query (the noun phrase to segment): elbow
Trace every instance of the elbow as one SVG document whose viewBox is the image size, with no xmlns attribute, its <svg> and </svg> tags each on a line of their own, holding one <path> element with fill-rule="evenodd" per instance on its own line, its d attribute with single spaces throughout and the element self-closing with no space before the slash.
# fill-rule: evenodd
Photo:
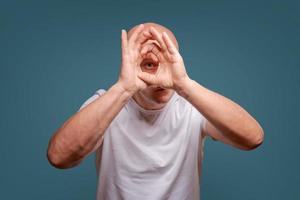
<svg viewBox="0 0 300 200">
<path fill-rule="evenodd" d="M 59 157 L 48 152 L 47 153 L 47 158 L 50 164 L 54 167 L 58 169 L 67 169 L 77 166 L 81 161 L 72 162 L 72 163 L 64 161 L 64 160 L 57 158 Z"/>
<path fill-rule="evenodd" d="M 68 168 L 54 152 L 49 149 L 48 148 L 47 154 L 47 158 L 49 163 L 54 167 L 60 169 L 66 169 Z"/>
<path fill-rule="evenodd" d="M 68 144 L 64 143 L 62 139 L 58 139 L 57 134 L 54 134 L 50 139 L 46 155 L 48 162 L 54 167 L 58 169 L 68 169 L 77 166 L 81 161 L 80 157 L 71 150 Z"/>
<path fill-rule="evenodd" d="M 54 134 L 50 140 L 47 151 L 47 156 L 46 154 L 48 162 L 54 167 L 60 169 L 65 169 L 65 167 L 61 159 L 60 158 L 59 154 L 56 149 L 55 147 L 57 146 L 56 143 L 56 138 Z"/>
<path fill-rule="evenodd" d="M 251 140 L 248 140 L 247 144 L 245 146 L 245 150 L 249 151 L 252 150 L 253 150 L 262 145 L 264 141 L 264 132 L 262 128 L 260 126 L 257 131 L 255 131 L 253 135 Z"/>
<path fill-rule="evenodd" d="M 59 153 L 57 153 L 50 145 L 47 151 L 47 158 L 49 163 L 54 167 L 58 169 L 68 169 L 77 166 L 80 162 L 81 161 L 71 162 L 67 161 L 67 160 L 62 158 Z"/>
</svg>

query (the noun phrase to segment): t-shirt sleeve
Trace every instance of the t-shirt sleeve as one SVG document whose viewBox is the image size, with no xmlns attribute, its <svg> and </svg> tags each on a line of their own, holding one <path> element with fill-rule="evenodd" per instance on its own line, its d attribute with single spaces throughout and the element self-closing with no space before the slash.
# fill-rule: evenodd
<svg viewBox="0 0 300 200">
<path fill-rule="evenodd" d="M 90 97 L 82 104 L 77 112 L 84 108 L 85 107 L 89 104 L 96 100 L 96 99 L 105 93 L 107 91 L 104 89 L 100 89 L 98 90 Z"/>
<path fill-rule="evenodd" d="M 207 120 L 204 115 L 200 112 L 193 106 L 190 104 L 191 108 L 192 108 L 192 112 L 194 117 L 194 121 L 195 119 L 197 124 L 198 122 L 200 125 L 200 131 L 203 129 L 205 124 Z"/>
<path fill-rule="evenodd" d="M 198 118 L 200 119 L 200 130 L 204 130 L 203 129 L 208 120 L 207 119 L 204 115 L 195 108 L 193 108 L 195 113 L 196 112 L 197 112 L 199 116 Z M 209 135 L 210 138 L 214 141 L 218 141 L 218 140 Z M 207 138 L 206 136 L 205 138 Z"/>
</svg>

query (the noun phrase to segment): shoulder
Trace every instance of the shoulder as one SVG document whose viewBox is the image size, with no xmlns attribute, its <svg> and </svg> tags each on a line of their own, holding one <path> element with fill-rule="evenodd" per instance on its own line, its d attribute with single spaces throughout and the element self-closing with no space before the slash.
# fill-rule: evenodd
<svg viewBox="0 0 300 200">
<path fill-rule="evenodd" d="M 172 97 L 174 102 L 172 102 L 172 104 L 176 109 L 176 111 L 183 114 L 185 113 L 185 115 L 188 111 L 192 111 L 192 109 L 191 105 L 186 99 L 181 96 L 176 92 L 174 93 L 174 97 Z"/>
<path fill-rule="evenodd" d="M 104 89 L 99 89 L 95 91 L 94 94 L 93 94 L 87 98 L 81 106 L 79 110 L 80 110 L 97 99 L 99 97 L 105 93 L 107 91 Z"/>
<path fill-rule="evenodd" d="M 181 113 L 182 112 L 188 112 L 194 115 L 196 115 L 201 118 L 203 117 L 201 113 L 191 104 L 188 100 L 176 93 L 174 94 L 176 94 L 175 99 L 175 105 L 179 108 L 180 108 Z"/>
<path fill-rule="evenodd" d="M 178 107 L 182 107 L 178 109 L 183 114 L 189 114 L 191 120 L 193 120 L 193 121 L 201 126 L 201 130 L 202 129 L 206 121 L 206 119 L 203 114 L 192 105 L 188 100 L 183 97 L 179 95 L 178 94 L 177 101 Z"/>
<path fill-rule="evenodd" d="M 94 93 L 97 94 L 100 96 L 102 95 L 107 91 L 104 89 L 99 89 Z"/>
</svg>

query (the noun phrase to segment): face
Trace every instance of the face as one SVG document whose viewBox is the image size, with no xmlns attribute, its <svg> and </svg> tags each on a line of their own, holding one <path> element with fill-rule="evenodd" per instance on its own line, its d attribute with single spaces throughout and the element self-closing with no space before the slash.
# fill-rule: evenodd
<svg viewBox="0 0 300 200">
<path fill-rule="evenodd" d="M 175 90 L 169 89 L 160 88 L 152 87 L 151 86 L 143 90 L 140 90 L 138 93 L 143 99 L 145 101 L 149 104 L 156 105 L 162 104 L 166 104 L 171 98 Z"/>
<path fill-rule="evenodd" d="M 150 86 L 145 89 L 140 91 L 139 90 L 139 95 L 145 100 L 143 101 L 148 101 L 148 103 L 155 104 L 164 104 L 168 102 L 172 96 L 175 90 L 163 88 L 155 86 Z M 155 54 L 151 52 L 148 52 L 142 59 L 142 60 L 140 64 L 141 70 L 148 73 L 155 74 L 160 66 L 159 60 Z M 153 43 L 154 43 L 159 46 L 158 42 L 155 40 L 148 40 L 147 42 L 142 45 L 144 46 L 149 45 Z"/>
<path fill-rule="evenodd" d="M 173 94 L 175 91 L 172 89 L 161 88 L 156 86 L 150 86 L 145 89 L 138 92 L 134 95 L 138 95 L 141 99 L 148 104 L 155 105 L 164 104 L 168 102 L 171 98 Z M 159 60 L 155 54 L 151 52 L 148 52 L 141 60 L 140 64 L 141 70 L 148 73 L 155 74 L 159 68 L 160 66 Z M 159 43 L 155 40 L 148 40 L 141 46 L 143 47 L 146 45 L 150 45 L 153 43 L 160 47 Z M 158 31 L 162 33 L 163 31 L 167 31 L 160 27 L 156 27 Z M 178 49 L 178 47 L 177 42 L 175 37 L 173 38 L 172 38 Z M 146 31 L 149 27 L 146 26 L 144 29 Z M 129 36 L 130 38 L 130 34 L 129 32 Z"/>
</svg>

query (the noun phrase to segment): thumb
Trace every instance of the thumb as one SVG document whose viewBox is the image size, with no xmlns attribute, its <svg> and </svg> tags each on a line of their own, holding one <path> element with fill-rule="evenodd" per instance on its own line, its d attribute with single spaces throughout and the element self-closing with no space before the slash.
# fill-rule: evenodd
<svg viewBox="0 0 300 200">
<path fill-rule="evenodd" d="M 152 74 L 144 72 L 140 72 L 138 75 L 138 77 L 144 81 L 148 84 L 153 85 L 157 85 L 158 83 L 156 76 Z"/>
</svg>

